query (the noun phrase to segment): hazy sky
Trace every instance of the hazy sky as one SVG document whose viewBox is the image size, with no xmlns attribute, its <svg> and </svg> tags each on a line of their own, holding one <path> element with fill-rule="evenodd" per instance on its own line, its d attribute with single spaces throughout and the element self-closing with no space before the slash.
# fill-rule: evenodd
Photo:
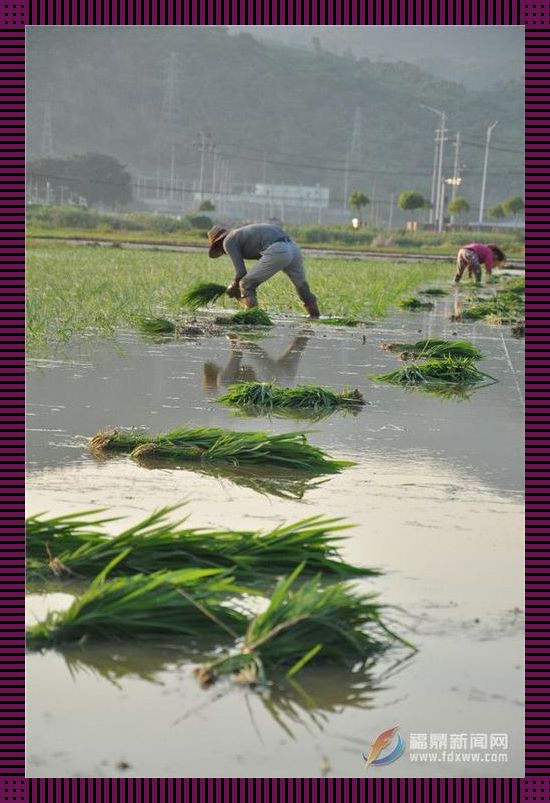
<svg viewBox="0 0 550 803">
<path fill-rule="evenodd" d="M 405 61 L 418 65 L 437 76 L 456 81 L 474 89 L 490 86 L 498 81 L 520 80 L 523 74 L 524 56 L 524 28 L 520 26 L 230 26 L 229 30 L 235 32 L 246 31 L 258 38 L 265 38 L 305 49 L 313 49 L 315 37 L 323 49 L 339 54 L 351 53 L 357 57 L 367 57 L 372 60 Z"/>
</svg>

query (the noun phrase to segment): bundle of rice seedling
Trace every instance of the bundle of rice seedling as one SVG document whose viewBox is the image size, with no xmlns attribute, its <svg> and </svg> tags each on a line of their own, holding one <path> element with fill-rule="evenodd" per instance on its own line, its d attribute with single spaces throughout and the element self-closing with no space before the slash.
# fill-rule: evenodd
<svg viewBox="0 0 550 803">
<path fill-rule="evenodd" d="M 409 364 L 395 371 L 380 375 L 371 375 L 372 379 L 390 384 L 410 386 L 438 386 L 455 385 L 463 387 L 470 387 L 486 381 L 493 383 L 498 380 L 479 370 L 472 359 L 467 357 L 446 356 L 439 359 L 429 359 L 423 362 Z"/>
<path fill-rule="evenodd" d="M 155 335 L 166 335 L 175 333 L 176 327 L 174 323 L 166 319 L 153 317 L 142 317 L 137 319 L 137 326 L 139 330 L 146 334 Z"/>
<path fill-rule="evenodd" d="M 332 410 L 340 406 L 360 406 L 365 404 L 364 397 L 358 389 L 336 392 L 320 386 L 304 386 L 286 387 L 278 386 L 273 383 L 253 382 L 229 385 L 227 393 L 218 398 L 218 402 L 231 406 L 259 408 L 268 411 L 274 408 L 288 408 L 317 411 L 322 410 Z"/>
<path fill-rule="evenodd" d="M 267 532 L 255 531 L 210 530 L 182 527 L 187 519 L 171 522 L 166 517 L 177 508 L 165 507 L 115 536 L 109 535 L 99 526 L 95 532 L 82 531 L 77 513 L 70 519 L 75 526 L 73 534 L 66 533 L 68 543 L 59 537 L 45 544 L 41 535 L 35 537 L 37 522 L 45 530 L 54 530 L 59 518 L 47 519 L 33 517 L 27 536 L 27 555 L 39 556 L 27 559 L 27 578 L 44 578 L 51 565 L 52 553 L 66 576 L 93 577 L 106 565 L 119 555 L 124 557 L 111 569 L 111 576 L 156 572 L 166 568 L 178 569 L 188 567 L 227 569 L 241 582 L 251 583 L 260 578 L 264 581 L 286 572 L 303 561 L 307 573 L 317 572 L 344 577 L 378 575 L 376 570 L 352 566 L 339 558 L 337 547 L 344 537 L 339 533 L 350 526 L 331 519 L 315 516 Z"/>
<path fill-rule="evenodd" d="M 214 283 L 197 283 L 187 290 L 180 298 L 180 306 L 195 310 L 202 306 L 207 305 L 215 301 L 226 293 L 226 287 L 222 285 Z"/>
<path fill-rule="evenodd" d="M 420 357 L 427 358 L 449 356 L 466 357 L 477 360 L 482 359 L 483 355 L 470 341 L 460 340 L 452 341 L 433 338 L 429 338 L 410 343 L 383 343 L 381 348 L 394 352 L 399 352 L 402 359 L 408 359 Z"/>
<path fill-rule="evenodd" d="M 449 293 L 441 288 L 427 288 L 419 291 L 421 294 L 426 295 L 433 297 L 440 297 L 447 296 Z"/>
<path fill-rule="evenodd" d="M 241 310 L 229 318 L 221 317 L 215 319 L 215 323 L 222 325 L 259 326 L 272 326 L 274 325 L 268 314 L 262 309 L 258 307 Z"/>
<path fill-rule="evenodd" d="M 28 517 L 25 522 L 26 536 L 26 560 L 35 559 L 42 562 L 49 548 L 56 555 L 60 549 L 71 552 L 80 548 L 84 544 L 94 542 L 98 531 L 101 531 L 105 524 L 117 521 L 116 517 L 102 517 L 104 509 L 77 512 L 49 518 L 43 518 L 43 514 L 38 514 Z M 54 567 L 49 567 L 55 572 Z"/>
<path fill-rule="evenodd" d="M 287 677 L 291 677 L 312 662 L 338 665 L 350 668 L 359 666 L 364 668 L 369 659 L 388 647 L 390 640 L 401 640 L 382 623 L 381 616 L 382 606 L 377 602 L 375 594 L 360 594 L 342 582 L 322 586 L 319 575 L 297 585 L 296 580 L 304 568 L 301 564 L 287 577 L 280 581 L 274 591 L 268 608 L 250 621 L 238 653 L 234 653 L 202 669 L 197 673 L 201 682 L 206 685 L 225 673 L 238 673 L 239 678 L 251 683 L 266 681 L 268 673 L 283 670 Z"/>
<path fill-rule="evenodd" d="M 399 307 L 410 311 L 429 310 L 434 308 L 434 304 L 430 302 L 425 302 L 413 297 L 403 299 L 398 302 Z"/>
<path fill-rule="evenodd" d="M 148 459 L 171 458 L 175 460 L 226 463 L 234 465 L 268 464 L 322 473 L 334 473 L 354 463 L 350 461 L 334 460 L 326 455 L 322 449 L 309 443 L 303 432 L 284 433 L 275 435 L 262 432 L 234 432 L 217 428 L 201 428 L 193 429 L 182 427 L 170 432 L 154 436 L 129 430 L 112 430 L 99 433 L 89 440 L 89 448 L 97 453 L 106 450 L 130 452 L 131 456 L 143 460 Z"/>
<path fill-rule="evenodd" d="M 27 629 L 27 646 L 31 649 L 84 639 L 111 640 L 115 639 L 179 637 L 195 638 L 214 627 L 219 638 L 229 633 L 234 637 L 243 634 L 247 621 L 243 614 L 220 603 L 247 590 L 236 585 L 219 570 L 202 569 L 162 570 L 149 575 L 134 575 L 105 580 L 105 576 L 112 567 L 108 565 L 83 594 L 75 600 L 65 612 L 50 612 L 44 621 Z M 124 559 L 123 552 L 115 561 Z"/>
</svg>

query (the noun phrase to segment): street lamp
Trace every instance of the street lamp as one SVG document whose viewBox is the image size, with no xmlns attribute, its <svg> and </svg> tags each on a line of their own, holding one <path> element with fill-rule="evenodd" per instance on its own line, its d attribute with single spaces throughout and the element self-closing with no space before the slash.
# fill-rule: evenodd
<svg viewBox="0 0 550 803">
<path fill-rule="evenodd" d="M 483 213 L 485 201 L 485 195 L 488 159 L 490 139 L 493 130 L 499 122 L 496 121 L 488 127 L 486 134 L 486 143 L 484 160 L 482 182 L 479 217 L 479 224 L 483 224 Z"/>
<path fill-rule="evenodd" d="M 433 210 L 436 209 L 436 220 L 437 218 L 437 211 L 440 205 L 440 197 L 442 190 L 441 184 L 442 178 L 443 152 L 444 142 L 446 129 L 445 128 L 446 120 L 447 116 L 445 111 L 439 110 L 421 103 L 420 106 L 438 115 L 441 121 L 441 128 L 436 130 L 435 148 L 434 155 L 434 163 L 432 177 L 430 223 L 433 223 Z M 436 167 L 437 169 L 437 178 L 436 175 Z"/>
</svg>

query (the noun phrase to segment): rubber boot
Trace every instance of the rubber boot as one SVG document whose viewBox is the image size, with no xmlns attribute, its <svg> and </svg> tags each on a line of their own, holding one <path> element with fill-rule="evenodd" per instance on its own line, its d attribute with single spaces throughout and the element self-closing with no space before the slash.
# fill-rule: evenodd
<svg viewBox="0 0 550 803">
<path fill-rule="evenodd" d="M 249 290 L 246 295 L 241 298 L 243 305 L 248 309 L 253 308 L 258 306 L 257 298 L 255 292 Z"/>
<path fill-rule="evenodd" d="M 305 308 L 308 313 L 309 317 L 314 318 L 320 318 L 320 312 L 316 300 L 313 300 L 304 304 Z"/>
</svg>

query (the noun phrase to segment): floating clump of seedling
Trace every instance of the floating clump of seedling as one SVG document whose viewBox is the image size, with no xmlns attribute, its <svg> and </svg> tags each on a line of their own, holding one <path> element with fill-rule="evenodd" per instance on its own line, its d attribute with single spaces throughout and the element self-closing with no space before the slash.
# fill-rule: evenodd
<svg viewBox="0 0 550 803">
<path fill-rule="evenodd" d="M 180 306 L 194 310 L 214 302 L 226 293 L 226 286 L 214 283 L 197 283 L 187 290 L 180 298 Z"/>
<path fill-rule="evenodd" d="M 414 297 L 413 297 L 403 299 L 398 302 L 398 306 L 402 309 L 411 311 L 430 310 L 434 308 L 434 304 L 431 302 L 423 301 Z"/>
<path fill-rule="evenodd" d="M 271 435 L 263 432 L 234 432 L 217 428 L 181 428 L 153 436 L 146 433 L 129 430 L 111 430 L 100 432 L 89 440 L 89 448 L 96 453 L 108 451 L 126 452 L 141 460 L 165 458 L 182 461 L 239 465 L 264 464 L 323 473 L 335 473 L 348 466 L 353 465 L 352 461 L 333 460 L 320 448 L 309 443 L 304 433 L 296 432 Z"/>
<path fill-rule="evenodd" d="M 50 612 L 45 620 L 27 629 L 27 647 L 33 649 L 86 639 L 100 640 L 179 637 L 195 638 L 205 633 L 205 629 L 214 627 L 218 638 L 229 634 L 235 637 L 243 633 L 247 623 L 246 615 L 222 603 L 228 599 L 246 591 L 218 570 L 193 568 L 174 571 L 163 570 L 147 575 L 140 574 L 106 580 L 106 575 L 124 556 L 124 551 L 95 578 L 91 585 L 77 598 L 65 612 Z"/>
<path fill-rule="evenodd" d="M 277 409 L 307 410 L 315 412 L 327 410 L 331 411 L 339 407 L 357 407 L 365 404 L 365 400 L 361 392 L 357 389 L 346 389 L 340 392 L 336 392 L 320 386 L 306 386 L 284 387 L 272 383 L 258 382 L 244 382 L 244 383 L 229 385 L 227 393 L 217 399 L 220 403 L 241 408 L 253 408 L 267 412 Z"/>
<path fill-rule="evenodd" d="M 328 318 L 324 317 L 312 318 L 308 319 L 310 323 L 316 323 L 328 325 L 352 327 L 368 326 L 367 321 L 351 318 L 353 317 L 332 317 Z"/>
<path fill-rule="evenodd" d="M 104 520 L 90 517 L 90 511 L 45 519 L 43 515 L 29 517 L 26 522 L 27 566 L 27 581 L 42 580 L 60 576 L 86 578 L 94 577 L 117 556 L 122 555 L 110 572 L 111 577 L 138 573 L 149 574 L 169 567 L 176 569 L 190 567 L 228 570 L 241 583 L 265 582 L 292 569 L 303 561 L 305 573 L 316 573 L 343 578 L 379 575 L 377 570 L 353 566 L 340 559 L 337 548 L 343 537 L 340 533 L 351 526 L 337 520 L 314 516 L 267 532 L 255 531 L 209 530 L 184 526 L 186 519 L 172 522 L 166 517 L 177 508 L 166 506 L 113 537 L 102 526 Z"/>
<path fill-rule="evenodd" d="M 447 296 L 449 293 L 441 288 L 427 288 L 418 292 L 423 295 L 427 295 L 431 297 L 440 297 Z"/>
<path fill-rule="evenodd" d="M 371 375 L 372 379 L 394 385 L 444 388 L 453 385 L 462 388 L 477 386 L 482 383 L 487 384 L 493 384 L 498 380 L 479 370 L 472 359 L 468 357 L 445 356 L 439 359 L 430 359 L 417 363 L 410 363 L 395 371 L 380 375 Z"/>
<path fill-rule="evenodd" d="M 174 334 L 176 330 L 175 324 L 167 319 L 154 317 L 141 317 L 136 320 L 138 329 L 145 334 L 154 335 L 167 335 Z"/>
<path fill-rule="evenodd" d="M 267 313 L 262 309 L 258 307 L 254 307 L 241 310 L 229 317 L 219 317 L 215 319 L 215 323 L 222 325 L 259 326 L 274 326 L 273 322 Z"/>
<path fill-rule="evenodd" d="M 482 359 L 483 355 L 473 344 L 468 341 L 462 340 L 453 341 L 434 338 L 428 338 L 411 343 L 393 342 L 382 343 L 382 348 L 385 350 L 398 353 L 402 359 L 412 359 L 420 357 L 425 358 L 436 358 L 447 356 L 465 357 L 476 360 Z"/>
<path fill-rule="evenodd" d="M 493 297 L 479 299 L 473 304 L 465 308 L 455 319 L 466 321 L 484 320 L 488 323 L 495 325 L 524 323 L 524 303 L 525 283 L 524 279 L 514 279 L 500 286 Z"/>
<path fill-rule="evenodd" d="M 268 608 L 251 619 L 238 650 L 198 669 L 196 673 L 202 685 L 207 686 L 223 674 L 233 673 L 238 681 L 252 684 L 265 682 L 271 674 L 283 672 L 287 677 L 291 677 L 309 664 L 331 664 L 346 667 L 364 668 L 369 660 L 397 640 L 410 646 L 390 630 L 382 621 L 382 608 L 374 594 L 360 594 L 343 581 L 324 586 L 319 575 L 301 583 L 296 582 L 303 569 L 301 564 L 287 577 L 281 580 L 273 592 Z"/>
</svg>

